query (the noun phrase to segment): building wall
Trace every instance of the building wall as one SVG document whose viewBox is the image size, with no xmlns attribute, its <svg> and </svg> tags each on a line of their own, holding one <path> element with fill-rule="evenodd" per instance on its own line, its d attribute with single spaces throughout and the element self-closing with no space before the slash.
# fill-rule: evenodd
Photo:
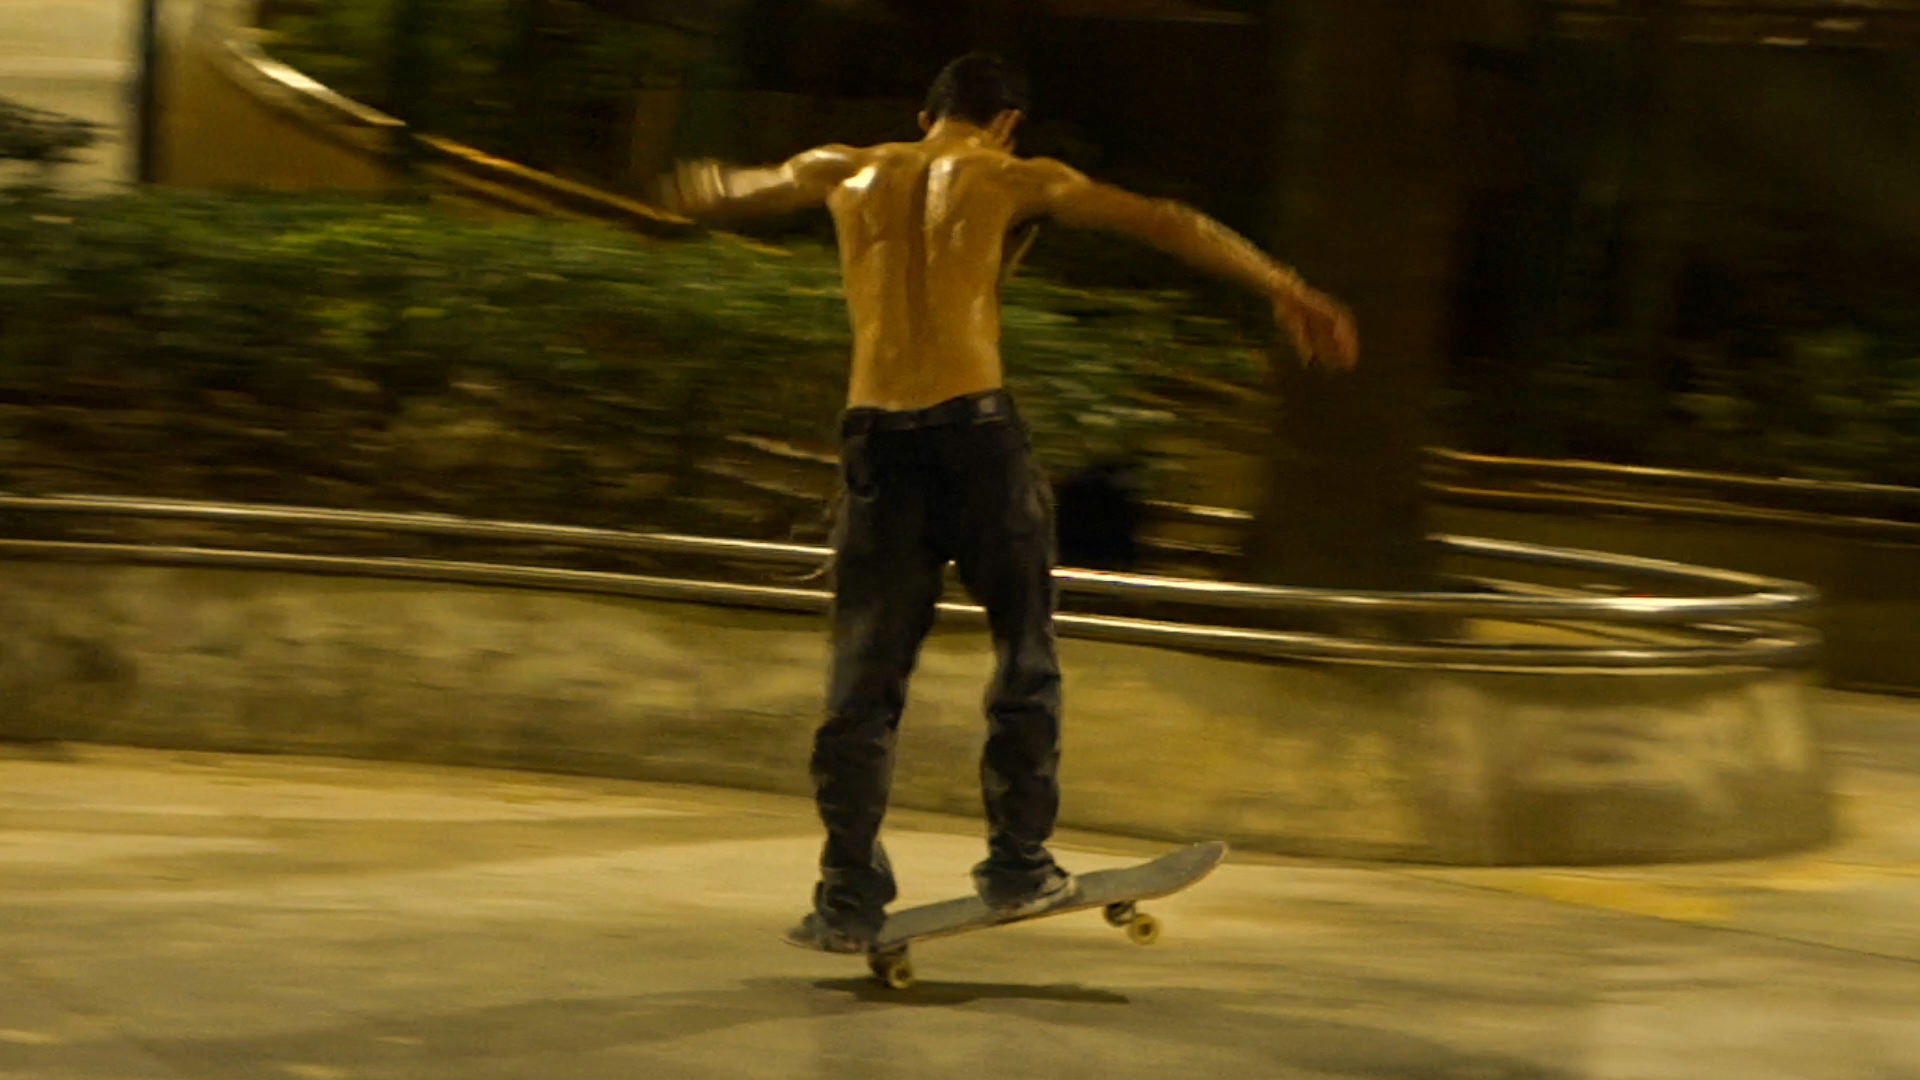
<svg viewBox="0 0 1920 1080">
<path fill-rule="evenodd" d="M 125 0 L 0 0 L 0 98 L 96 123 L 104 129 L 105 140 L 59 174 L 61 183 L 83 191 L 109 190 L 131 181 L 130 96 L 135 67 L 134 19 L 138 4 Z M 17 166 L 11 173 L 0 168 L 0 182 L 22 174 Z"/>
</svg>

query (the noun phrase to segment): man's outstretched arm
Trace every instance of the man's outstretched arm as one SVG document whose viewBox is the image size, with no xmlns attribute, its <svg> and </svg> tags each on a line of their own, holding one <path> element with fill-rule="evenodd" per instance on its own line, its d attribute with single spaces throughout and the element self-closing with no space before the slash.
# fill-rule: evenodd
<svg viewBox="0 0 1920 1080">
<path fill-rule="evenodd" d="M 1172 200 L 1146 198 L 1093 180 L 1063 164 L 1050 161 L 1029 162 L 1038 180 L 1035 210 L 1071 227 L 1098 228 L 1131 236 L 1204 271 L 1235 282 L 1271 300 L 1278 321 L 1287 328 L 1302 359 L 1344 369 L 1356 363 L 1358 351 L 1357 333 L 1349 312 L 1337 301 L 1307 286 L 1296 273 L 1274 261 L 1245 238 L 1201 212 Z"/>
<path fill-rule="evenodd" d="M 866 163 L 859 149 L 835 145 L 807 151 L 778 166 L 759 168 L 737 168 L 705 160 L 679 163 L 664 185 L 663 200 L 668 210 L 696 219 L 737 219 L 788 212 L 822 205 L 837 186 L 857 173 Z"/>
</svg>

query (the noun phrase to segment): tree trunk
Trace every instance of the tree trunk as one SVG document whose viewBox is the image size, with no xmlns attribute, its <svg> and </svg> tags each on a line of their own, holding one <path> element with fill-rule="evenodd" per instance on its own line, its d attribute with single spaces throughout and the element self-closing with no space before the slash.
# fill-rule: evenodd
<svg viewBox="0 0 1920 1080">
<path fill-rule="evenodd" d="M 430 105 L 433 74 L 430 69 L 431 53 L 427 38 L 435 13 L 435 0 L 398 0 L 391 9 L 387 45 L 384 110 L 407 123 L 407 130 L 394 143 L 396 165 L 402 174 L 411 174 L 419 156 L 415 134 L 432 125 Z"/>
<path fill-rule="evenodd" d="M 506 9 L 508 36 L 501 55 L 500 76 L 508 92 L 508 113 L 505 126 L 505 153 L 514 161 L 540 169 L 553 169 L 553 95 L 549 88 L 555 74 L 547 23 L 547 0 L 511 0 Z"/>
<path fill-rule="evenodd" d="M 1422 589 L 1434 585 L 1438 559 L 1426 536 L 1421 464 L 1448 303 L 1452 240 L 1458 216 L 1450 135 L 1457 0 L 1277 0 L 1273 25 L 1281 100 L 1276 157 L 1281 179 L 1276 250 L 1312 283 L 1351 305 L 1359 323 L 1362 353 L 1358 369 L 1343 375 L 1303 369 L 1290 354 L 1274 359 L 1279 402 L 1266 498 L 1247 546 L 1250 577 L 1258 581 L 1358 589 Z"/>
<path fill-rule="evenodd" d="M 1692 213 L 1679 186 L 1686 152 L 1679 88 L 1680 66 L 1679 12 L 1673 0 L 1641 0 L 1638 11 L 1643 20 L 1636 44 L 1639 98 L 1634 107 L 1623 213 L 1626 257 L 1620 283 L 1621 317 L 1630 363 L 1654 394 L 1664 385 L 1665 342 L 1674 320 L 1679 282 L 1686 260 Z"/>
</svg>

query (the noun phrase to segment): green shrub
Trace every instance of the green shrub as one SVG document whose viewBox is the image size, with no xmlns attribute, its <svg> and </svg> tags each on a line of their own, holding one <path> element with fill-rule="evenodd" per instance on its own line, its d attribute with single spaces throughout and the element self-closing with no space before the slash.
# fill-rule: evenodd
<svg viewBox="0 0 1920 1080">
<path fill-rule="evenodd" d="M 1675 451 L 1690 457 L 1708 457 L 1735 471 L 1841 480 L 1869 480 L 1920 487 L 1920 347 L 1906 346 L 1853 329 L 1837 329 L 1788 339 L 1786 356 L 1766 366 L 1740 368 L 1711 355 L 1698 361 L 1697 388 L 1679 397 L 1691 439 Z"/>
<path fill-rule="evenodd" d="M 461 141 L 527 165 L 614 186 L 625 184 L 629 115 L 637 88 L 663 73 L 677 75 L 692 42 L 685 33 L 577 4 L 556 5 L 519 0 L 425 0 L 427 31 L 422 38 L 415 100 L 395 102 L 391 77 L 395 0 L 330 0 L 307 11 L 278 14 L 269 19 L 269 50 L 278 58 L 346 96 L 394 112 L 423 131 Z"/>
<path fill-rule="evenodd" d="M 679 522 L 712 493 L 697 468 L 729 434 L 749 434 L 827 448 L 844 393 L 849 337 L 835 258 L 822 248 L 771 249 L 726 237 L 659 243 L 595 227 L 532 222 L 477 224 L 425 207 L 261 197 L 230 199 L 170 195 L 69 201 L 39 199 L 0 206 L 0 426 L 0 482 L 39 489 L 105 490 L 353 505 L 438 506 L 454 511 L 602 523 Z M 1068 467 L 1184 422 L 1180 416 L 1136 405 L 1139 390 L 1166 363 L 1245 382 L 1262 361 L 1224 325 L 1183 315 L 1177 297 L 1091 292 L 1025 279 L 1008 287 L 1004 312 L 1010 373 L 1046 462 Z"/>
<path fill-rule="evenodd" d="M 97 144 L 102 136 L 98 126 L 89 122 L 26 106 L 8 99 L 0 98 L 0 162 L 18 162 L 37 167 L 45 174 L 59 166 L 76 161 L 79 152 Z"/>
<path fill-rule="evenodd" d="M 1858 480 L 1920 486 L 1920 311 L 1911 300 L 1920 283 L 1920 261 L 1907 238 L 1829 214 L 1718 205 L 1697 209 L 1697 234 L 1676 287 L 1672 325 L 1663 337 L 1636 345 L 1618 323 L 1618 273 L 1577 275 L 1558 304 L 1589 315 L 1549 337 L 1535 352 L 1456 366 L 1446 413 L 1453 442 L 1483 451 L 1821 479 Z"/>
</svg>

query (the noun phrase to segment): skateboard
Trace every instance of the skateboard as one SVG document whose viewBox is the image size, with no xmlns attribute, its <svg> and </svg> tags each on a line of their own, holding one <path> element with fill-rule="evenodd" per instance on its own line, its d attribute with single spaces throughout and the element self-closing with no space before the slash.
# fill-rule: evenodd
<svg viewBox="0 0 1920 1080">
<path fill-rule="evenodd" d="M 892 989 L 905 990 L 914 984 L 914 973 L 908 947 L 916 942 L 1100 907 L 1109 925 L 1122 929 L 1134 944 L 1151 945 L 1159 938 L 1160 924 L 1153 915 L 1137 910 L 1136 902 L 1170 895 L 1197 883 L 1222 862 L 1229 848 L 1224 842 L 1212 841 L 1190 845 L 1149 862 L 1128 867 L 1096 871 L 1079 876 L 1079 894 L 1069 902 L 1029 915 L 997 916 L 975 895 L 910 908 L 890 915 L 868 953 L 869 970 Z"/>
</svg>

